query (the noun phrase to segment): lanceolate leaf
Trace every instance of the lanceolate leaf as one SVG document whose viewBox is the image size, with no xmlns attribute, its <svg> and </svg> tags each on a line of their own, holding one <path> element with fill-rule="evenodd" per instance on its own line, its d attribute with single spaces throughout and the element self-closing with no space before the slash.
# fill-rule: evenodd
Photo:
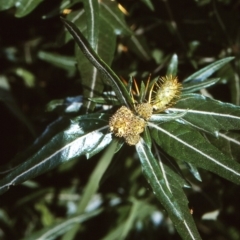
<svg viewBox="0 0 240 240">
<path fill-rule="evenodd" d="M 88 109 L 93 110 L 93 105 L 87 98 L 92 98 L 97 96 L 101 96 L 104 87 L 104 83 L 102 79 L 101 80 L 101 75 L 99 71 L 95 68 L 83 54 L 81 50 L 76 46 L 76 55 L 78 64 L 78 68 L 81 76 L 81 82 L 83 86 L 83 94 L 86 100 L 84 105 L 88 111 Z M 98 39 L 95 49 L 99 56 L 101 56 L 106 64 L 111 65 L 116 45 L 116 36 L 113 31 L 111 27 L 100 18 L 98 21 L 99 28 L 99 32 Z"/>
<path fill-rule="evenodd" d="M 18 166 L 4 178 L 0 182 L 0 193 L 5 192 L 12 185 L 19 184 L 44 172 L 51 170 L 60 164 L 76 158 L 83 155 L 95 154 L 100 151 L 110 143 L 112 139 L 110 133 L 106 134 L 108 131 L 108 123 L 109 115 L 105 114 L 90 114 L 88 115 L 81 116 L 72 120 L 69 128 L 55 135 L 45 146 L 36 153 L 30 157 L 23 163 Z"/>
<path fill-rule="evenodd" d="M 230 131 L 228 132 L 221 132 L 219 133 L 217 138 L 206 134 L 206 136 L 211 143 L 224 153 L 228 155 L 237 161 L 239 161 L 240 157 L 240 153 L 239 148 L 240 150 L 240 137 L 239 133 Z"/>
<path fill-rule="evenodd" d="M 183 81 L 184 83 L 189 82 L 201 82 L 208 78 L 210 76 L 215 72 L 221 68 L 223 66 L 230 61 L 234 59 L 234 57 L 229 57 L 222 59 L 215 62 L 201 69 L 195 73 L 191 75 Z"/>
<path fill-rule="evenodd" d="M 87 99 L 90 97 L 94 97 L 96 92 L 102 93 L 103 89 L 103 84 L 99 76 L 98 70 L 85 58 L 81 55 L 77 54 L 78 66 L 82 79 L 82 83 L 84 91 L 83 92 L 83 96 L 85 97 L 84 106 L 87 112 L 90 108 L 91 112 L 94 108 L 94 104 Z M 100 49 L 99 43 L 107 41 L 100 38 L 99 33 L 106 33 L 104 28 L 99 29 L 99 25 L 100 20 L 99 15 L 99 5 L 98 1 L 92 0 L 83 0 L 86 20 L 87 29 L 87 39 L 90 45 L 95 52 L 99 54 L 99 47 Z M 115 42 L 115 39 L 108 40 L 109 36 L 106 34 L 102 35 L 107 37 L 108 42 Z M 80 52 L 78 48 L 78 52 Z"/>
<path fill-rule="evenodd" d="M 95 53 L 83 35 L 77 27 L 72 23 L 67 20 L 63 19 L 62 20 L 66 27 L 73 37 L 80 48 L 84 54 L 93 65 L 99 70 L 102 75 L 108 82 L 111 85 L 115 92 L 121 104 L 131 108 L 133 105 L 131 98 L 128 93 L 123 83 L 122 82 L 118 77 L 104 61 Z"/>
<path fill-rule="evenodd" d="M 177 76 L 178 66 L 178 56 L 175 54 L 174 53 L 170 61 L 167 71 L 167 75 Z"/>
<path fill-rule="evenodd" d="M 83 214 L 79 214 L 76 216 L 69 218 L 50 226 L 43 229 L 37 232 L 36 232 L 25 238 L 22 240 L 44 239 L 53 240 L 60 236 L 71 229 L 75 224 L 79 224 L 84 222 L 98 215 L 102 212 L 102 209 L 99 209 L 94 211 L 85 213 Z"/>
<path fill-rule="evenodd" d="M 184 84 L 183 82 L 183 87 L 182 91 L 188 93 L 195 92 L 201 90 L 201 89 L 209 87 L 217 83 L 220 79 L 221 78 L 216 78 L 212 79 L 208 79 L 202 82 L 198 82 L 194 83 L 195 82 L 187 83 Z"/>
<path fill-rule="evenodd" d="M 76 71 L 76 67 L 75 66 L 76 62 L 74 57 L 72 57 L 56 54 L 51 53 L 43 51 L 39 51 L 38 54 L 38 56 L 40 59 L 50 63 L 60 68 L 64 69 L 68 71 L 72 74 Z"/>
<path fill-rule="evenodd" d="M 194 222 L 189 210 L 188 205 L 188 201 L 183 191 L 183 182 L 180 177 L 162 163 L 157 161 L 152 154 L 150 149 L 142 139 L 136 146 L 136 149 L 140 159 L 142 165 L 143 173 L 148 181 L 152 188 L 154 193 L 164 207 L 167 211 L 172 221 L 178 232 L 184 240 L 197 240 L 201 239 L 197 230 Z"/>
<path fill-rule="evenodd" d="M 162 148 L 165 151 L 171 156 L 177 159 L 188 162 L 202 168 L 213 172 L 235 183 L 240 184 L 240 165 L 231 158 L 225 155 L 210 143 L 197 131 L 192 128 L 178 122 L 174 121 L 156 125 L 152 123 L 147 124 L 152 128 L 152 135 L 155 140 Z"/>
<path fill-rule="evenodd" d="M 98 38 L 99 28 L 99 2 L 94 0 L 83 0 L 86 17 L 87 27 L 87 33 L 88 31 L 87 37 L 88 41 L 93 49 L 96 51 L 97 47 Z"/>
<path fill-rule="evenodd" d="M 187 94 L 182 96 L 182 97 L 173 108 L 167 109 L 171 112 L 180 113 L 186 113 L 182 118 L 186 123 L 213 134 L 217 135 L 218 131 L 223 130 L 235 130 L 240 129 L 240 107 L 235 105 L 218 101 L 204 96 L 199 94 Z"/>
</svg>

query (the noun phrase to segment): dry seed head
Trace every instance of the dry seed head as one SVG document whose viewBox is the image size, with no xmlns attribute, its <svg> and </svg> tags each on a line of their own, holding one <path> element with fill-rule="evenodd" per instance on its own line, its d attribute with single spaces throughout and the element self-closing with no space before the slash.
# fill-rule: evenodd
<svg viewBox="0 0 240 240">
<path fill-rule="evenodd" d="M 157 89 L 155 90 L 153 98 L 151 101 L 152 106 L 154 111 L 155 111 L 159 112 L 164 110 L 174 104 L 177 99 L 179 98 L 182 87 L 181 83 L 179 83 L 177 77 L 173 77 L 171 74 L 170 76 L 168 76 L 160 78 L 158 82 L 156 83 L 155 83 L 154 87 L 156 86 Z"/>
<path fill-rule="evenodd" d="M 137 144 L 140 138 L 140 134 L 143 132 L 146 125 L 146 122 L 141 118 L 133 114 L 133 112 L 123 105 L 110 119 L 109 123 L 110 131 L 116 135 L 118 137 L 124 137 L 125 141 L 130 145 L 134 145 Z"/>
<path fill-rule="evenodd" d="M 153 111 L 153 105 L 152 107 L 151 103 L 140 103 L 142 104 L 138 104 L 135 106 L 135 110 L 137 114 L 141 117 L 146 120 L 149 120 L 152 115 Z"/>
<path fill-rule="evenodd" d="M 109 123 L 110 131 L 114 133 L 116 136 L 120 137 L 127 136 L 125 135 L 129 134 L 129 125 L 131 124 L 132 118 L 134 115 L 131 110 L 124 106 L 121 107 L 121 108 L 117 110 L 117 111 L 110 119 Z"/>
<path fill-rule="evenodd" d="M 128 145 L 135 145 L 139 142 L 140 138 L 140 135 L 134 135 L 128 134 L 130 135 L 126 136 L 125 140 Z"/>
<path fill-rule="evenodd" d="M 134 115 L 129 126 L 129 134 L 134 135 L 138 135 L 143 132 L 145 127 L 146 123 L 143 119 L 138 117 Z"/>
</svg>

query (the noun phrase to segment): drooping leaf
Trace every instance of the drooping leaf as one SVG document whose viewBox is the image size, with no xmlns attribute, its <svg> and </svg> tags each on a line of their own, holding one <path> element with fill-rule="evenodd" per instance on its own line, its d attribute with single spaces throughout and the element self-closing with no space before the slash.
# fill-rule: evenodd
<svg viewBox="0 0 240 240">
<path fill-rule="evenodd" d="M 183 81 L 184 83 L 191 82 L 201 82 L 208 78 L 210 76 L 215 72 L 218 70 L 227 63 L 234 59 L 234 57 L 229 57 L 222 59 L 215 62 L 201 69 L 188 77 Z"/>
<path fill-rule="evenodd" d="M 65 162 L 69 161 L 83 155 L 93 155 L 100 151 L 111 142 L 112 138 L 110 133 L 107 134 L 108 130 L 108 123 L 109 115 L 105 114 L 90 114 L 81 116 L 80 116 L 72 120 L 69 128 L 57 134 L 43 147 L 37 152 L 27 159 L 23 163 L 19 165 L 3 178 L 0 182 L 0 193 L 5 192 L 12 185 L 21 183 L 42 173 L 50 170 Z"/>
<path fill-rule="evenodd" d="M 172 121 L 158 125 L 152 123 L 148 123 L 151 128 L 151 132 L 153 137 L 158 144 L 165 151 L 171 156 L 175 158 L 183 161 L 188 162 L 194 165 L 215 173 L 237 184 L 240 184 L 240 165 L 231 158 L 229 156 L 225 155 L 205 139 L 199 132 L 194 130 L 193 128 L 181 123 L 176 121 Z"/>
<path fill-rule="evenodd" d="M 204 96 L 199 94 L 187 94 L 182 96 L 182 97 L 173 108 L 167 109 L 171 112 L 178 113 L 186 113 L 182 118 L 186 123 L 208 132 L 216 135 L 220 130 L 233 130 L 240 129 L 240 107 L 235 105 L 218 101 Z"/>
<path fill-rule="evenodd" d="M 126 88 L 122 82 L 118 77 L 104 61 L 95 53 L 83 35 L 77 27 L 72 23 L 67 20 L 63 19 L 62 20 L 68 30 L 72 35 L 78 45 L 84 54 L 93 65 L 99 70 L 102 75 L 103 78 L 111 85 L 115 92 L 118 98 L 122 105 L 124 105 L 128 107 L 133 107 L 133 104 L 131 98 L 128 93 L 126 89 Z"/>
<path fill-rule="evenodd" d="M 152 188 L 154 193 L 168 213 L 176 229 L 183 239 L 188 240 L 200 240 L 201 238 L 197 230 L 194 222 L 189 210 L 188 205 L 188 201 L 182 189 L 183 185 L 182 179 L 169 168 L 162 163 L 161 161 L 157 162 L 152 153 L 150 149 L 142 139 L 136 146 L 136 149 L 141 162 L 142 166 L 143 173 Z"/>
</svg>

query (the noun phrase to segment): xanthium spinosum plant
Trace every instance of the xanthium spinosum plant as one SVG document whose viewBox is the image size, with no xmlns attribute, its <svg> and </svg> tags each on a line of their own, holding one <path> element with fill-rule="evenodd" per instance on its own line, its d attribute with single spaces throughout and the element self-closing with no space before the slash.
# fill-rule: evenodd
<svg viewBox="0 0 240 240">
<path fill-rule="evenodd" d="M 140 134 L 143 132 L 148 120 L 150 119 L 153 113 L 161 112 L 172 106 L 180 96 L 182 85 L 174 75 L 168 75 L 170 76 L 160 77 L 157 82 L 152 81 L 150 84 L 150 76 L 148 79 L 145 90 L 143 100 L 144 98 L 144 103 L 140 99 L 140 95 L 139 88 L 134 80 L 137 95 L 134 99 L 134 94 L 131 92 L 133 103 L 134 101 L 134 111 L 130 110 L 125 106 L 123 106 L 117 110 L 115 114 L 111 117 L 109 123 L 110 131 L 115 134 L 115 136 L 124 138 L 126 143 L 130 145 L 135 145 L 139 142 L 140 138 Z"/>
</svg>

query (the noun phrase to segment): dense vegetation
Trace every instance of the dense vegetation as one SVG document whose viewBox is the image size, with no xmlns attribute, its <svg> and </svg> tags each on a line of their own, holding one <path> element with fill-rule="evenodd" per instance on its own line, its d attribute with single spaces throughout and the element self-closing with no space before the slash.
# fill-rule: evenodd
<svg viewBox="0 0 240 240">
<path fill-rule="evenodd" d="M 239 160 L 240 130 L 239 37 L 239 19 L 240 1 L 228 0 L 205 0 L 161 1 L 157 0 L 127 1 L 64 0 L 60 1 L 28 0 L 0 0 L 0 46 L 1 50 L 0 83 L 1 115 L 0 206 L 0 239 L 92 239 L 175 239 L 216 239 L 236 240 L 240 238 L 239 200 L 240 169 Z M 147 102 L 152 112 L 146 117 L 139 108 Z M 170 92 L 162 93 L 170 81 L 174 85 L 169 89 L 174 96 L 170 99 L 164 99 Z M 125 128 L 118 118 L 123 116 L 124 123 L 129 120 L 131 124 Z M 109 121 L 116 118 L 120 127 Z"/>
</svg>

